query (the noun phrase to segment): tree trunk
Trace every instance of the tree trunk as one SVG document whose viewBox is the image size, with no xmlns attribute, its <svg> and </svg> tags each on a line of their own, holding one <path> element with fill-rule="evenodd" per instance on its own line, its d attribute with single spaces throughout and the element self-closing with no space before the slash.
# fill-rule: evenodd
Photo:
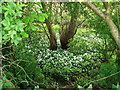
<svg viewBox="0 0 120 90">
<path fill-rule="evenodd" d="M 90 2 L 81 2 L 84 4 L 88 7 L 100 17 L 104 19 L 102 20 L 105 20 L 110 28 L 110 31 L 113 37 L 116 42 L 116 45 L 117 43 L 119 50 L 120 48 L 120 32 L 119 32 L 117 27 L 113 21 L 111 17 L 111 8 L 110 3 L 106 2 L 103 2 L 104 6 L 105 6 L 106 10 L 105 14 L 98 8 L 96 6 Z"/>
<path fill-rule="evenodd" d="M 77 18 L 77 16 L 72 16 L 71 19 L 69 26 L 66 31 L 65 29 L 65 31 L 66 32 L 62 31 L 62 35 L 61 33 L 60 38 L 61 48 L 63 49 L 67 49 L 68 48 L 68 44 L 70 41 L 70 39 L 72 39 L 76 32 L 76 28 L 77 24 L 76 26 Z"/>
<path fill-rule="evenodd" d="M 72 9 L 69 11 L 71 15 L 71 18 L 70 23 L 67 29 L 66 27 L 66 30 L 63 30 L 60 35 L 60 41 L 62 50 L 63 49 L 67 49 L 69 46 L 68 45 L 71 39 L 73 39 L 74 36 L 77 30 L 77 19 L 79 15 L 79 5 L 80 7 L 79 3 L 70 3 L 73 5 L 72 8 L 68 6 L 68 8 Z"/>
<path fill-rule="evenodd" d="M 48 19 L 45 19 L 45 22 L 49 32 L 49 39 L 48 37 L 50 44 L 50 50 L 56 50 L 57 48 L 57 42 L 56 35 L 53 29 L 52 28 L 52 24 L 50 22 L 50 18 L 46 18 Z M 42 7 L 43 9 L 43 13 L 47 13 L 47 11 L 46 6 L 44 2 L 41 2 Z"/>
<path fill-rule="evenodd" d="M 111 17 L 109 16 L 107 16 L 106 19 L 106 21 L 110 28 L 110 31 L 116 42 L 120 50 L 120 32 L 119 32 L 117 27 L 114 23 Z"/>
<path fill-rule="evenodd" d="M 56 50 L 57 48 L 57 41 L 55 33 L 53 29 L 52 30 L 52 26 L 48 18 L 47 20 L 46 18 L 45 23 L 46 23 L 50 36 L 49 34 L 50 38 L 49 36 L 50 48 L 50 50 Z"/>
</svg>

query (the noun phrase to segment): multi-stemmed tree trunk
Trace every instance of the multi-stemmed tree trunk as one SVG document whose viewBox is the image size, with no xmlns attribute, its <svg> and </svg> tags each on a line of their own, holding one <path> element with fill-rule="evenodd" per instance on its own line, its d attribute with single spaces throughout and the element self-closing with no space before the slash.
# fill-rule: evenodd
<svg viewBox="0 0 120 90">
<path fill-rule="evenodd" d="M 67 49 L 68 48 L 68 44 L 70 41 L 70 39 L 72 39 L 76 32 L 76 26 L 77 22 L 76 24 L 77 20 L 77 16 L 75 15 L 76 16 L 72 16 L 70 22 L 69 27 L 65 30 L 61 32 L 60 37 L 61 48 L 63 49 Z"/>
<path fill-rule="evenodd" d="M 70 11 L 71 15 L 71 18 L 70 23 L 67 29 L 62 31 L 60 35 L 60 41 L 62 50 L 63 49 L 67 49 L 68 48 L 68 44 L 70 41 L 70 39 L 72 39 L 76 32 L 77 22 L 77 18 L 79 14 L 78 15 L 79 11 L 78 5 L 80 5 L 78 3 L 71 3 L 74 4 L 73 7 L 72 11 Z M 52 50 L 56 50 L 57 48 L 57 42 L 56 35 L 52 27 L 52 23 L 51 25 L 50 20 L 51 22 L 50 18 L 46 18 L 48 19 L 45 19 L 45 22 L 49 32 L 49 38 L 48 38 L 50 42 L 50 49 Z M 44 2 L 41 2 L 42 7 L 44 12 L 46 13 L 47 12 L 46 5 Z"/>
<path fill-rule="evenodd" d="M 120 31 L 119 33 L 118 28 L 115 24 L 112 19 L 111 13 L 112 9 L 111 11 L 111 5 L 107 2 L 103 2 L 103 4 L 106 10 L 104 13 L 98 8 L 93 4 L 90 2 L 81 2 L 84 4 L 88 7 L 94 11 L 92 12 L 94 12 L 104 20 L 106 21 L 110 29 L 110 31 L 119 48 L 120 50 Z M 79 11 L 76 5 L 74 5 L 73 10 L 74 11 L 69 13 L 75 13 L 71 15 L 71 18 L 70 23 L 67 29 L 66 30 L 62 30 L 61 34 L 60 35 L 61 48 L 63 49 L 67 49 L 68 48 L 68 44 L 70 41 L 70 39 L 72 39 L 76 32 L 76 26 L 78 14 L 78 10 Z M 52 30 L 52 26 L 50 22 L 50 18 L 46 19 L 45 22 L 46 23 L 50 36 L 49 34 L 50 38 L 49 37 L 50 45 L 50 49 L 52 50 L 56 50 L 57 48 L 57 42 L 55 33 L 53 29 Z M 46 11 L 45 4 L 43 3 L 41 3 L 44 10 Z"/>
<path fill-rule="evenodd" d="M 61 48 L 63 49 L 67 49 L 68 47 L 68 43 L 69 45 L 70 39 L 72 39 L 73 38 L 76 32 L 77 26 L 77 19 L 79 15 L 79 5 L 78 7 L 79 4 L 78 3 L 74 3 L 73 10 L 70 11 L 71 15 L 71 18 L 68 28 L 65 29 L 67 30 L 62 30 L 60 34 L 60 38 Z M 72 2 L 72 4 L 73 4 L 73 3 Z"/>
</svg>

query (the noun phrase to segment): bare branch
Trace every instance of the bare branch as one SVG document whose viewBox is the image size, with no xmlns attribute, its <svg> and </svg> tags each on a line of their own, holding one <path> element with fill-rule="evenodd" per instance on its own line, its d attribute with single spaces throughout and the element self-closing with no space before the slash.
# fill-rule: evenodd
<svg viewBox="0 0 120 90">
<path fill-rule="evenodd" d="M 7 62 L 11 64 L 7 65 L 4 65 L 2 68 L 2 69 L 6 67 L 11 67 L 11 65 L 14 65 L 18 67 L 25 73 L 26 77 L 34 83 L 35 83 L 44 87 L 45 85 L 42 83 L 37 82 L 30 78 L 26 71 L 25 71 L 23 67 L 18 64 L 14 62 L 9 62 L 9 61 Z"/>
<path fill-rule="evenodd" d="M 6 47 L 0 48 L 0 51 L 4 49 L 12 47 L 14 45 L 11 45 Z"/>
</svg>

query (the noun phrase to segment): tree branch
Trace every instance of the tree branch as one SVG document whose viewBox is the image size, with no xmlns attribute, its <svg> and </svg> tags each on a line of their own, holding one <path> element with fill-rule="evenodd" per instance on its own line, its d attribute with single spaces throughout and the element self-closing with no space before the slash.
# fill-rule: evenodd
<svg viewBox="0 0 120 90">
<path fill-rule="evenodd" d="M 109 3 L 105 1 L 107 0 L 101 0 L 106 10 L 107 10 L 108 4 Z"/>
<path fill-rule="evenodd" d="M 108 78 L 118 74 L 120 73 L 120 71 L 117 72 L 112 74 L 108 76 L 101 78 L 97 80 L 94 80 L 84 85 L 83 87 L 87 86 L 92 83 L 95 82 L 97 82 Z"/>
<path fill-rule="evenodd" d="M 82 2 L 82 3 L 91 9 L 92 9 L 93 13 L 94 12 L 99 16 L 105 20 L 105 15 L 102 11 L 98 10 L 100 9 L 98 8 L 93 4 L 90 2 Z"/>
</svg>

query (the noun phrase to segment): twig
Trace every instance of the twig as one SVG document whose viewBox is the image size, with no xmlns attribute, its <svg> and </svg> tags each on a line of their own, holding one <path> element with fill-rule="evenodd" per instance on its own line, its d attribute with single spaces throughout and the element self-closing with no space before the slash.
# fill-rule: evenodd
<svg viewBox="0 0 120 90">
<path fill-rule="evenodd" d="M 0 48 L 0 50 L 1 50 L 12 47 L 14 45 L 10 45 L 10 46 L 2 48 Z"/>
<path fill-rule="evenodd" d="M 5 65 L 1 68 L 10 67 L 12 65 L 16 65 L 18 67 L 24 72 L 28 79 L 32 81 L 32 82 L 42 86 L 44 86 L 44 84 L 43 83 L 39 83 L 30 78 L 29 76 L 24 69 L 24 68 L 17 64 L 13 62 L 8 62 L 11 64 L 9 65 Z"/>
<path fill-rule="evenodd" d="M 43 24 L 42 23 L 43 30 L 44 28 L 45 33 L 47 36 L 50 41 L 50 37 L 47 32 Z"/>
<path fill-rule="evenodd" d="M 112 74 L 106 77 L 101 78 L 97 80 L 94 80 L 84 85 L 83 87 L 87 86 L 92 83 L 95 82 L 96 82 L 106 79 L 119 73 L 120 73 L 120 71 L 117 72 Z"/>
</svg>

